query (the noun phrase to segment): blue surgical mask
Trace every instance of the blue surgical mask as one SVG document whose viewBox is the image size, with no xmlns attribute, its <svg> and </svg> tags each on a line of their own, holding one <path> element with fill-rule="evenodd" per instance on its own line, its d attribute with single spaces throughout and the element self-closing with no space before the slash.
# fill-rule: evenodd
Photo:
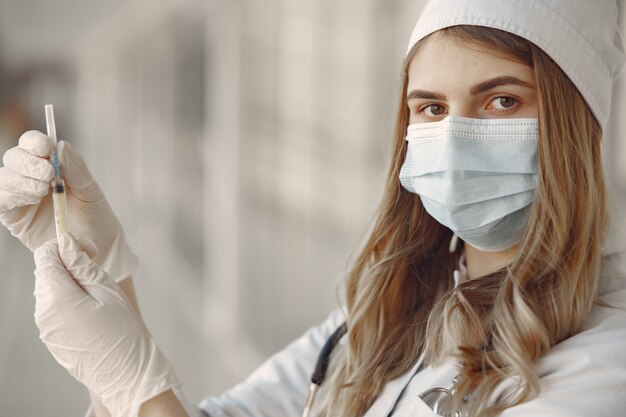
<svg viewBox="0 0 626 417">
<path fill-rule="evenodd" d="M 404 188 L 419 195 L 424 207 L 433 218 L 450 229 L 466 242 L 479 249 L 486 251 L 499 251 L 509 248 L 518 242 L 527 223 L 537 184 L 537 163 L 538 123 L 537 118 L 501 119 L 477 119 L 451 116 L 437 122 L 408 125 L 406 140 L 408 144 L 406 158 L 399 177 Z"/>
</svg>

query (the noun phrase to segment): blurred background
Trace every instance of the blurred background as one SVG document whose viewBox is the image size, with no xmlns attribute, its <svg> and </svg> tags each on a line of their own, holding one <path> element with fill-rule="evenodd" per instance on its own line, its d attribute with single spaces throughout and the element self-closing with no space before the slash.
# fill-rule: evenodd
<svg viewBox="0 0 626 417">
<path fill-rule="evenodd" d="M 380 198 L 400 84 L 399 76 L 407 39 L 424 2 L 420 0 L 263 0 L 107 0 L 0 0 L 0 152 L 14 146 L 24 130 L 45 130 L 43 104 L 54 103 L 59 137 L 70 141 L 85 158 L 125 228 L 129 242 L 142 263 L 134 278 L 143 315 L 159 344 L 179 372 L 189 398 L 196 402 L 210 394 L 217 394 L 243 378 L 264 359 L 323 318 L 336 306 L 349 258 L 364 237 Z M 81 416 L 89 404 L 84 389 L 55 363 L 40 340 L 33 319 L 34 267 L 31 254 L 2 227 L 0 239 L 0 416 Z M 618 188 L 626 189 L 626 141 L 615 139 L 625 137 L 626 82 L 617 84 L 613 122 L 606 137 L 608 164 Z"/>
</svg>

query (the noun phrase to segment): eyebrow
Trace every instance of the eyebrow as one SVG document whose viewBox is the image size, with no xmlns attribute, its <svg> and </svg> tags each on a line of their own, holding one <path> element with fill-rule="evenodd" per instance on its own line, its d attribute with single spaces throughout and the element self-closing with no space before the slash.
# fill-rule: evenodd
<svg viewBox="0 0 626 417">
<path fill-rule="evenodd" d="M 499 86 L 510 85 L 517 85 L 528 88 L 534 88 L 532 84 L 511 76 L 502 76 L 484 81 L 474 86 L 470 90 L 471 95 L 477 95 L 488 91 Z M 422 99 L 445 100 L 445 95 L 436 92 L 426 91 L 428 90 L 414 89 L 407 96 L 407 101 L 413 99 Z"/>
</svg>

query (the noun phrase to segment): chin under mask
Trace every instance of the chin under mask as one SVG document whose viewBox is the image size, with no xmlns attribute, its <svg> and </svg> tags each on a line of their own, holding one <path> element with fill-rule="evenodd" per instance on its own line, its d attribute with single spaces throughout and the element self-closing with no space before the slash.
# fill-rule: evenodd
<svg viewBox="0 0 626 417">
<path fill-rule="evenodd" d="M 537 179 L 537 161 L 538 119 L 476 119 L 451 116 L 439 122 L 408 125 L 407 131 L 407 153 L 399 178 L 404 188 L 419 195 L 423 205 L 430 215 L 457 234 L 462 240 L 481 250 L 498 251 L 509 248 L 517 243 L 526 225 L 535 194 Z"/>
</svg>

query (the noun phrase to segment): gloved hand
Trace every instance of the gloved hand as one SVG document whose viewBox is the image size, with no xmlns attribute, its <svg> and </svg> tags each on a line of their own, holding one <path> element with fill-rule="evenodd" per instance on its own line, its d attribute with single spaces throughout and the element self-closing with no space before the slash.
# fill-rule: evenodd
<svg viewBox="0 0 626 417">
<path fill-rule="evenodd" d="M 56 236 L 50 186 L 54 173 L 52 165 L 47 159 L 51 151 L 50 139 L 39 131 L 29 131 L 22 135 L 17 146 L 7 151 L 3 158 L 4 167 L 0 168 L 0 221 L 32 251 L 47 241 Z M 121 226 L 83 160 L 66 142 L 60 141 L 57 149 L 62 167 L 62 174 L 66 182 L 66 189 L 70 231 L 79 238 L 94 242 L 97 248 L 96 262 L 117 282 L 131 275 L 136 270 L 138 262 L 127 243 Z"/>
<path fill-rule="evenodd" d="M 142 403 L 155 396 L 179 385 L 173 368 L 157 346 L 141 319 L 117 284 L 112 281 L 102 269 L 89 258 L 71 234 L 67 233 L 59 239 L 47 242 L 35 251 L 36 275 L 35 292 L 35 321 L 40 331 L 40 337 L 59 364 L 66 368 L 71 375 L 97 395 L 113 417 L 136 417 Z"/>
</svg>

